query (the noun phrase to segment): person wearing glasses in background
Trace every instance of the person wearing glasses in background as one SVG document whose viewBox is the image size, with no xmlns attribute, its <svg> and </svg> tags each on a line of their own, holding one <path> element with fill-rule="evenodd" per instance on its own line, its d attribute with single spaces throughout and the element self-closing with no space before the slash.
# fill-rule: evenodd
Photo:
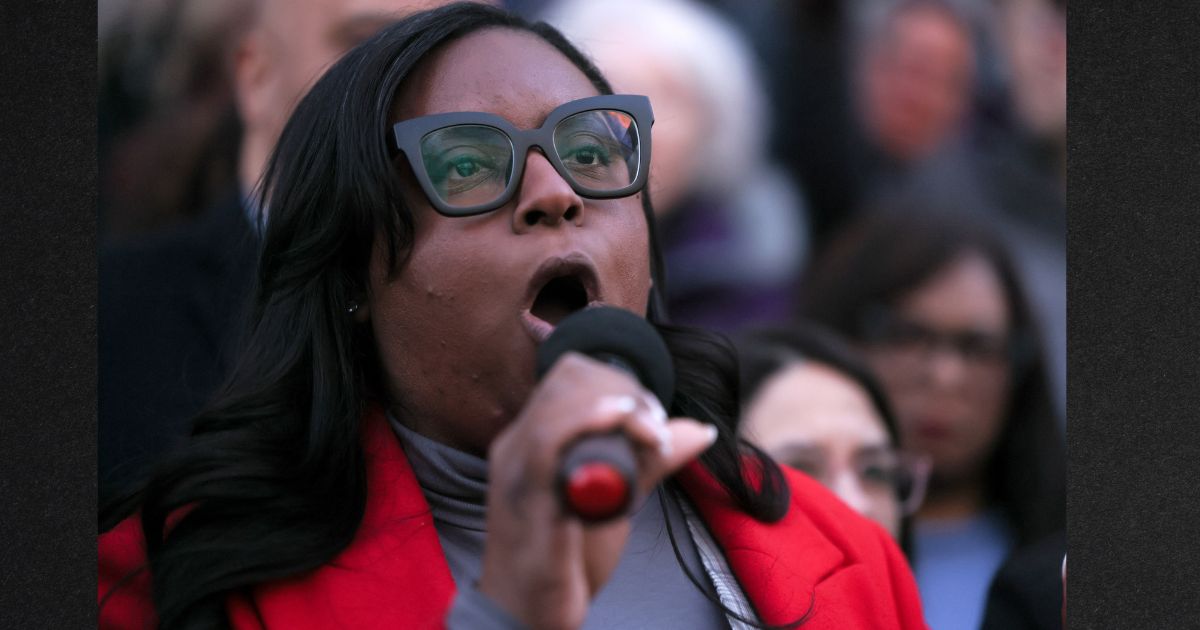
<svg viewBox="0 0 1200 630">
<path fill-rule="evenodd" d="M 1063 440 L 1049 390 L 1038 335 L 1010 256 L 991 222 L 967 208 L 955 206 L 953 198 L 912 194 L 889 197 L 838 236 L 814 264 L 802 291 L 802 316 L 834 328 L 854 342 L 880 379 L 897 415 L 902 449 L 931 457 L 932 471 L 926 498 L 916 515 L 913 564 L 930 625 L 935 630 L 979 627 L 989 581 L 1009 551 L 1053 534 L 1065 527 L 1065 484 Z"/>
<path fill-rule="evenodd" d="M 190 441 L 143 486 L 101 509 L 99 552 L 100 627 L 373 628 L 759 628 L 802 623 L 807 628 L 925 628 L 914 580 L 895 541 L 802 475 L 780 468 L 760 451 L 736 439 L 735 354 L 718 336 L 669 324 L 662 307 L 663 270 L 646 183 L 653 110 L 646 96 L 615 95 L 601 73 L 555 30 L 479 4 L 463 3 L 407 17 L 349 52 L 318 81 L 292 114 L 266 172 L 263 205 L 270 208 L 243 350 L 226 385 L 198 416 Z M 660 334 L 674 363 L 675 391 L 668 410 L 625 372 L 579 354 L 566 354 L 538 381 L 534 367 L 538 347 L 568 314 L 598 304 L 622 309 Z M 562 454 L 577 437 L 612 431 L 625 435 L 637 456 L 632 508 L 605 523 L 587 524 L 561 506 L 556 481 Z"/>
<path fill-rule="evenodd" d="M 844 502 L 888 531 L 907 553 L 911 554 L 911 516 L 922 501 L 929 470 L 929 458 L 898 451 L 898 425 L 879 383 L 866 365 L 845 342 L 826 328 L 811 324 L 795 324 L 785 327 L 757 329 L 745 335 L 738 344 L 743 412 L 739 421 L 739 432 L 781 463 L 795 468 L 818 480 Z"/>
</svg>

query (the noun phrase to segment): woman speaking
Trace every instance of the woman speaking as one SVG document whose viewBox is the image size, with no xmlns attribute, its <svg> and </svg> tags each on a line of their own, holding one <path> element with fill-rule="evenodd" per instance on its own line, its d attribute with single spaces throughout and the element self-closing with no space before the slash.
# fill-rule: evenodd
<svg viewBox="0 0 1200 630">
<path fill-rule="evenodd" d="M 732 352 L 709 336 L 667 325 L 661 306 L 661 265 L 645 183 L 650 157 L 651 107 L 644 97 L 614 94 L 595 68 L 554 31 L 485 6 L 460 4 L 406 18 L 350 52 L 321 78 L 288 121 L 265 178 L 263 200 L 269 219 L 240 360 L 224 388 L 195 422 L 192 439 L 141 488 L 102 510 L 100 542 L 100 626 L 107 628 L 488 628 L 924 627 L 912 575 L 887 532 L 857 516 L 816 484 L 737 441 L 732 429 L 737 374 Z M 534 364 L 538 348 L 568 314 L 601 304 L 626 310 L 652 323 L 669 349 L 676 389 L 667 410 L 629 373 L 578 353 L 567 353 L 538 380 Z M 556 480 L 564 452 L 583 436 L 623 434 L 636 458 L 632 506 L 618 518 L 592 525 L 564 509 Z"/>
</svg>

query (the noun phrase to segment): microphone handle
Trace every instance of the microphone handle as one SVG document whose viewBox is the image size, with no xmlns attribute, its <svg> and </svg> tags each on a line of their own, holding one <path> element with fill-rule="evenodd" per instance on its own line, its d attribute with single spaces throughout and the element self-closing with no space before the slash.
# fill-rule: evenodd
<svg viewBox="0 0 1200 630">
<path fill-rule="evenodd" d="M 628 438 L 619 430 L 610 433 L 584 436 L 568 448 L 561 467 L 558 481 L 559 493 L 564 509 L 587 523 L 602 523 L 624 514 L 632 501 L 636 480 L 636 463 L 634 454 Z"/>
<path fill-rule="evenodd" d="M 628 509 L 633 497 L 636 480 L 636 462 L 631 443 L 621 430 L 583 436 L 566 449 L 558 475 L 558 489 L 563 509 L 587 523 L 602 523 L 624 514 Z M 622 358 L 614 355 L 603 354 L 593 357 L 638 377 L 637 371 Z"/>
</svg>

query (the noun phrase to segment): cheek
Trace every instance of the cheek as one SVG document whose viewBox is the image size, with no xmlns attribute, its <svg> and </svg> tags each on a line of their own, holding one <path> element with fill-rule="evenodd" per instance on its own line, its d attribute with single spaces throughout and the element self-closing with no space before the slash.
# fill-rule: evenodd
<svg viewBox="0 0 1200 630">
<path fill-rule="evenodd" d="M 390 334 L 407 338 L 417 336 L 421 331 L 440 326 L 447 322 L 434 316 L 449 311 L 469 288 L 469 274 L 464 273 L 470 259 L 454 264 L 454 255 L 435 239 L 418 234 L 410 253 L 395 273 L 387 278 L 381 259 L 373 265 L 372 282 L 372 301 L 375 326 L 387 329 Z"/>
<path fill-rule="evenodd" d="M 534 383 L 532 346 L 517 339 L 515 325 L 506 330 L 499 325 L 505 320 L 494 301 L 478 301 L 470 296 L 432 284 L 428 287 L 412 286 L 396 294 L 395 312 L 372 320 L 382 360 L 389 404 L 394 412 L 413 429 L 452 447 L 483 457 L 493 437 L 517 411 Z"/>
<path fill-rule="evenodd" d="M 901 518 L 899 502 L 893 496 L 888 496 L 879 498 L 872 503 L 870 517 L 885 528 L 894 538 L 899 538 L 899 527 Z"/>
<path fill-rule="evenodd" d="M 420 384 L 433 368 L 428 359 L 437 358 L 437 349 L 447 344 L 447 336 L 441 327 L 447 321 L 444 315 L 456 297 L 454 292 L 431 280 L 426 268 L 428 263 L 420 249 L 414 249 L 410 261 L 399 271 L 390 278 L 384 277 L 382 270 L 375 272 L 372 279 L 372 313 L 371 322 L 382 360 L 388 375 L 388 384 L 393 398 L 408 398 L 410 393 L 422 388 Z M 428 379 L 435 384 L 437 379 Z"/>
<path fill-rule="evenodd" d="M 1007 382 L 997 382 L 981 388 L 977 404 L 972 407 L 977 410 L 977 415 L 974 420 L 974 424 L 979 428 L 978 432 L 985 443 L 993 442 L 999 434 L 1003 426 L 1005 418 L 1008 414 L 1008 405 L 1010 394 Z"/>
<path fill-rule="evenodd" d="M 640 197 L 630 197 L 625 207 L 611 213 L 606 213 L 606 218 L 610 223 L 602 232 L 606 241 L 602 250 L 606 253 L 607 261 L 600 273 L 608 276 L 605 301 L 644 316 L 651 287 L 651 273 L 648 229 L 641 208 Z"/>
<path fill-rule="evenodd" d="M 403 268 L 388 281 L 379 273 L 373 274 L 372 324 L 387 373 L 392 396 L 427 412 L 432 400 L 484 379 L 484 366 L 480 366 L 479 356 L 487 355 L 491 343 L 507 337 L 494 328 L 503 321 L 504 301 L 496 298 L 497 281 L 465 240 L 441 239 L 436 236 L 420 237 Z"/>
</svg>

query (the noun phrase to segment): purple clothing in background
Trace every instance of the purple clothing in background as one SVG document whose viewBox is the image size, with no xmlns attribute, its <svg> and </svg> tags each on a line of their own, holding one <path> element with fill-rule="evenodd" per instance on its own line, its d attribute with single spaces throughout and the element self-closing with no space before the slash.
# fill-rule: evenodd
<svg viewBox="0 0 1200 630">
<path fill-rule="evenodd" d="M 669 318 L 676 323 L 699 327 L 727 334 L 734 334 L 752 325 L 784 321 L 793 309 L 795 283 L 799 272 L 803 245 L 790 234 L 794 226 L 749 225 L 764 218 L 747 213 L 741 216 L 730 207 L 695 199 L 676 209 L 660 221 L 660 234 L 666 270 L 666 296 Z M 779 255 L 760 245 L 757 238 L 764 228 L 791 239 L 793 251 Z"/>
</svg>

